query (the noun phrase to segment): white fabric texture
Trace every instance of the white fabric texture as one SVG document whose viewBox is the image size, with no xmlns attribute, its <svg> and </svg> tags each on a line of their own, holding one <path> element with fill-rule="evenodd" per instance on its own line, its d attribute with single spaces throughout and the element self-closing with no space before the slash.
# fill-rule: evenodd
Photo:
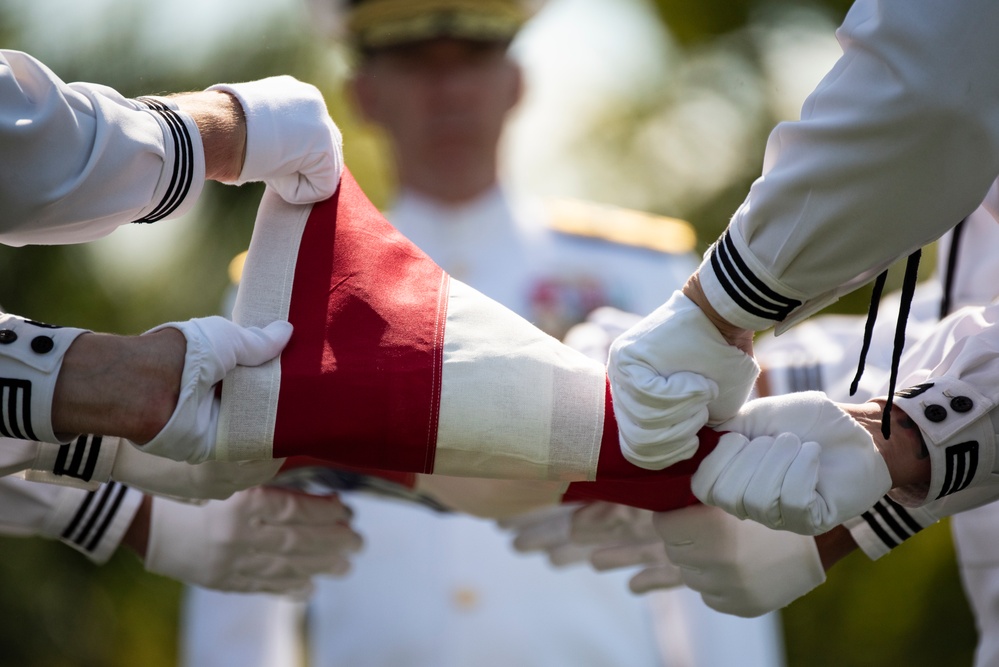
<svg viewBox="0 0 999 667">
<path fill-rule="evenodd" d="M 359 667 L 508 667 L 548 667 L 566 664 L 618 667 L 622 665 L 696 664 L 700 667 L 726 667 L 733 664 L 772 667 L 782 664 L 778 618 L 743 620 L 717 613 L 688 591 L 659 591 L 640 599 L 628 592 L 629 571 L 597 573 L 583 563 L 555 571 L 543 556 L 512 553 L 510 533 L 493 523 L 464 516 L 440 515 L 393 500 L 356 494 L 349 502 L 356 511 L 355 524 L 369 538 L 349 577 L 319 581 L 309 610 L 310 654 L 315 665 L 344 664 Z M 406 190 L 388 216 L 395 226 L 456 278 L 553 332 L 584 319 L 587 313 L 564 308 L 596 293 L 601 303 L 641 314 L 653 310 L 697 267 L 694 259 L 554 232 L 546 223 L 542 205 L 515 203 L 499 187 L 464 205 L 446 206 Z M 239 620 L 240 598 L 201 591 L 192 623 L 216 629 L 212 636 L 238 636 L 239 647 L 259 646 L 265 653 L 270 639 L 288 631 L 274 626 L 265 631 Z M 220 642 L 186 667 L 244 667 L 242 662 Z M 264 199 L 284 210 L 294 209 L 269 192 Z M 238 374 L 261 370 L 241 368 L 226 377 L 224 392 Z M 270 280 L 252 286 L 253 293 L 270 288 Z M 723 648 L 716 639 L 720 633 L 731 639 Z M 287 216 L 275 228 L 297 224 Z"/>
<path fill-rule="evenodd" d="M 975 654 L 974 667 L 987 667 L 999 663 L 999 638 L 994 630 L 999 626 L 999 605 L 995 604 L 999 596 L 999 554 L 995 546 L 995 536 L 999 527 L 999 505 L 992 503 L 973 510 L 954 515 L 951 520 L 951 529 L 953 533 L 963 587 L 975 618 L 979 639 Z"/>
<path fill-rule="evenodd" d="M 303 233 L 312 206 L 288 204 L 272 190 L 268 189 L 261 200 L 240 283 L 242 289 L 237 293 L 232 315 L 233 321 L 244 326 L 262 327 L 276 320 L 286 320 L 288 316 L 296 261 Z M 223 385 L 216 457 L 222 461 L 270 458 L 273 454 L 273 439 L 281 377 L 280 360 L 276 359 L 253 367 L 238 367 L 228 374 Z"/>
<path fill-rule="evenodd" d="M 184 334 L 187 346 L 178 402 L 173 414 L 162 430 L 147 443 L 137 443 L 145 452 L 189 463 L 200 463 L 218 457 L 215 446 L 220 404 L 215 394 L 216 386 L 237 365 L 256 366 L 276 358 L 291 336 L 292 325 L 284 321 L 275 321 L 262 328 L 254 327 L 245 328 L 218 316 L 197 319 L 160 325 L 146 333 L 151 333 L 167 328 L 176 328 Z"/>
<path fill-rule="evenodd" d="M 745 617 L 754 617 L 781 608 L 825 582 L 825 575 L 814 538 L 782 531 L 774 531 L 752 521 L 742 521 L 715 508 L 698 506 L 672 512 L 655 514 L 654 525 L 664 543 L 669 560 L 678 566 L 684 583 L 699 593 L 709 606 L 719 611 Z"/>
<path fill-rule="evenodd" d="M 991 414 L 999 401 L 999 392 L 993 380 L 999 360 L 999 327 L 995 326 L 999 313 L 999 307 L 990 306 L 985 308 L 965 308 L 945 319 L 930 336 L 908 351 L 904 359 L 907 373 L 899 383 L 903 388 L 896 397 L 896 405 L 917 424 L 927 447 L 932 466 L 929 485 L 894 490 L 893 496 L 903 504 L 917 506 L 961 489 L 982 484 L 993 486 L 999 481 L 996 471 L 996 427 Z"/>
<path fill-rule="evenodd" d="M 11 477 L 0 478 L 0 504 L 4 509 L 0 522 L 0 533 L 13 536 L 36 536 L 59 540 L 82 553 L 97 564 L 106 562 L 115 551 L 132 521 L 142 499 L 142 494 L 113 482 L 89 492 L 78 488 L 33 482 Z"/>
<path fill-rule="evenodd" d="M 738 415 L 718 428 L 731 432 L 722 436 L 716 449 L 704 459 L 691 481 L 692 491 L 702 502 L 720 507 L 740 518 L 750 518 L 772 528 L 812 535 L 824 532 L 868 509 L 892 487 L 887 466 L 866 430 L 820 392 L 803 392 L 786 396 L 757 399 L 745 405 Z"/>
<path fill-rule="evenodd" d="M 88 436 L 84 434 L 68 444 L 37 443 L 37 453 L 30 467 L 22 472 L 23 478 L 32 481 L 71 486 L 91 491 L 109 480 L 117 455 L 120 439 L 116 437 Z"/>
<path fill-rule="evenodd" d="M 661 469 L 692 456 L 697 450 L 697 431 L 707 424 L 716 424 L 732 417 L 749 396 L 760 369 L 754 359 L 726 342 L 696 304 L 679 292 L 675 292 L 669 301 L 617 339 L 611 347 L 608 369 L 623 454 L 633 464 L 649 469 Z"/>
<path fill-rule="evenodd" d="M 145 560 L 146 570 L 187 582 L 220 590 L 252 592 L 308 593 L 312 588 L 312 577 L 317 574 L 345 574 L 350 568 L 349 557 L 361 547 L 361 537 L 349 527 L 351 511 L 335 497 L 315 497 L 273 489 L 256 488 L 240 492 L 225 500 L 210 501 L 203 505 L 194 505 L 161 498 L 153 498 L 149 540 Z"/>
<path fill-rule="evenodd" d="M 313 86 L 286 75 L 245 83 L 213 85 L 209 90 L 221 90 L 234 95 L 239 101 L 245 114 L 247 137 L 244 163 L 236 184 L 263 180 L 288 202 L 301 204 L 318 202 L 332 196 L 337 188 L 344 166 L 341 133 L 329 116 L 321 93 Z"/>
<path fill-rule="evenodd" d="M 66 352 L 78 336 L 87 332 L 82 329 L 66 327 L 50 327 L 10 314 L 0 313 L 0 368 L 0 436 L 54 443 L 63 443 L 75 438 L 77 434 L 57 434 L 53 431 L 51 410 L 56 383 Z"/>
<path fill-rule="evenodd" d="M 154 495 L 184 499 L 224 499 L 241 490 L 262 484 L 272 479 L 284 463 L 284 459 L 270 459 L 255 461 L 208 461 L 198 464 L 175 461 L 145 452 L 124 440 L 118 448 L 111 473 L 114 479 L 135 488 Z"/>
<path fill-rule="evenodd" d="M 984 0 L 944 4 L 931 0 L 857 0 L 836 35 L 845 53 L 803 104 L 800 121 L 778 124 L 768 142 L 762 173 L 730 224 L 730 237 L 746 268 L 716 270 L 712 252 L 700 270 L 701 284 L 714 308 L 729 322 L 755 331 L 769 327 L 779 318 L 756 315 L 734 296 L 733 273 L 743 279 L 743 296 L 765 294 L 747 275 L 777 294 L 804 302 L 783 321 L 788 325 L 869 280 L 888 264 L 943 234 L 977 207 L 999 171 L 999 80 L 987 65 L 999 58 L 999 47 L 991 29 L 999 19 L 999 6 Z"/>
<path fill-rule="evenodd" d="M 78 243 L 106 236 L 120 225 L 150 217 L 175 217 L 190 211 L 204 186 L 205 166 L 200 134 L 190 116 L 165 106 L 157 111 L 135 100 L 128 100 L 106 86 L 84 83 L 66 84 L 41 62 L 22 52 L 2 50 L 0 56 L 0 149 L 5 161 L 0 167 L 0 241 L 7 245 Z M 53 154 L 51 146 L 59 146 L 58 157 Z"/>
<path fill-rule="evenodd" d="M 602 433 L 606 383 L 604 367 L 567 347 L 459 281 L 451 279 L 444 339 L 439 422 L 433 472 L 448 475 L 511 477 L 527 479 L 573 481 L 594 480 Z"/>
</svg>

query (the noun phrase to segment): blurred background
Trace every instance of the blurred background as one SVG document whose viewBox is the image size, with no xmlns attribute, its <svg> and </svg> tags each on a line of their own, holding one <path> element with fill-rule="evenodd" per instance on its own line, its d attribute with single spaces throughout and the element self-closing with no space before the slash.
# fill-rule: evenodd
<svg viewBox="0 0 999 667">
<path fill-rule="evenodd" d="M 720 233 L 760 170 L 767 132 L 780 120 L 796 118 L 802 101 L 839 54 L 833 33 L 850 3 L 842 0 L 549 0 L 512 46 L 527 75 L 527 94 L 505 139 L 502 170 L 512 189 L 530 195 L 580 198 L 685 218 L 697 226 L 701 251 Z M 0 45 L 36 55 L 65 80 L 104 82 L 129 96 L 201 89 L 217 82 L 243 81 L 285 72 L 318 85 L 344 134 L 347 163 L 376 204 L 387 205 L 394 190 L 383 138 L 359 123 L 342 88 L 351 64 L 347 51 L 313 29 L 303 0 L 174 0 L 166 4 L 139 0 L 0 0 Z M 79 247 L 0 248 L 0 303 L 9 311 L 40 320 L 122 333 L 138 333 L 161 322 L 216 313 L 228 282 L 227 263 L 248 244 L 260 187 L 231 188 L 210 182 L 196 210 L 184 218 L 122 229 L 103 241 Z M 174 666 L 180 584 L 146 574 L 135 557 L 123 552 L 99 569 L 65 546 L 34 540 L 0 540 L 0 666 Z M 941 523 L 878 563 L 856 553 L 833 569 L 827 584 L 783 611 L 789 666 L 970 664 L 976 634 L 961 590 L 947 526 Z M 862 290 L 834 306 L 840 312 L 865 312 L 869 292 Z"/>
</svg>

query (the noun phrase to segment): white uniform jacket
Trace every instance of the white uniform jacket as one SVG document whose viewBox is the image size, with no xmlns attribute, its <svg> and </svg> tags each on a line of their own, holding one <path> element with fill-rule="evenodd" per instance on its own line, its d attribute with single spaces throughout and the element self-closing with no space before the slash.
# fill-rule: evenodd
<svg viewBox="0 0 999 667">
<path fill-rule="evenodd" d="M 193 120 L 162 98 L 127 99 L 109 87 L 86 83 L 65 84 L 41 62 L 22 52 L 0 50 L 0 212 L 0 243 L 8 245 L 78 243 L 102 237 L 127 222 L 151 222 L 183 214 L 192 207 L 204 186 L 205 164 L 200 135 Z"/>
</svg>

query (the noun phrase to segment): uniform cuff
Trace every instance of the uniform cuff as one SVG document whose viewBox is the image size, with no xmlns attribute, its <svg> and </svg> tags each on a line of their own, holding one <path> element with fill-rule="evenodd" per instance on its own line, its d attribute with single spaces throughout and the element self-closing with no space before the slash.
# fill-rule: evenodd
<svg viewBox="0 0 999 667">
<path fill-rule="evenodd" d="M 112 470 L 119 442 L 118 437 L 86 435 L 82 435 L 72 442 L 62 445 L 39 443 L 37 454 L 31 468 L 24 471 L 23 476 L 26 480 L 69 486 L 86 490 L 96 490 L 101 484 L 110 480 Z"/>
<path fill-rule="evenodd" d="M 728 322 L 741 328 L 756 331 L 767 329 L 786 319 L 791 312 L 803 305 L 802 296 L 782 285 L 772 277 L 760 261 L 754 257 L 736 229 L 730 227 L 707 252 L 698 272 L 701 287 L 712 306 Z"/>
<path fill-rule="evenodd" d="M 904 507 L 887 496 L 885 496 L 869 510 L 858 517 L 849 520 L 843 523 L 859 547 L 872 561 L 883 556 L 920 531 L 936 522 L 938 518 L 926 509 L 908 508 Z"/>
<path fill-rule="evenodd" d="M 203 188 L 206 175 L 205 155 L 200 133 L 194 120 L 189 114 L 180 111 L 176 103 L 165 97 L 146 96 L 136 100 L 140 107 L 148 111 L 158 122 L 164 137 L 164 159 L 163 174 L 148 207 L 142 210 L 135 223 L 152 223 L 164 219 L 182 216 L 193 208 Z"/>
<path fill-rule="evenodd" d="M 61 541 L 79 551 L 98 564 L 106 562 L 117 548 L 131 524 L 145 494 L 113 481 L 81 496 L 77 495 L 70 502 L 60 503 L 56 516 L 53 533 Z"/>
<path fill-rule="evenodd" d="M 941 377 L 896 392 L 895 405 L 909 416 L 920 429 L 931 464 L 931 474 L 929 483 L 897 488 L 890 495 L 903 505 L 915 507 L 991 480 L 995 464 L 995 428 L 988 414 L 996 405 L 971 385 L 956 378 Z"/>
<path fill-rule="evenodd" d="M 52 405 L 55 386 L 64 356 L 75 339 L 87 330 L 43 324 L 8 314 L 0 314 L 0 417 L 0 435 L 18 439 L 54 443 L 61 443 L 75 435 L 59 437 L 54 433 L 51 420 Z"/>
</svg>

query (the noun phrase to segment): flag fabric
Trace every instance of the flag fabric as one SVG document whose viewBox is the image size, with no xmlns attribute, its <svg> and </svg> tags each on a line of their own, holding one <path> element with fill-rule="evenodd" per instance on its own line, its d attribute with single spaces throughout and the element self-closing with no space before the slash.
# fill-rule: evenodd
<svg viewBox="0 0 999 667">
<path fill-rule="evenodd" d="M 296 329 L 281 357 L 260 367 L 240 367 L 224 379 L 216 456 L 223 461 L 303 455 L 350 468 L 458 476 L 564 481 L 566 500 L 608 500 L 666 510 L 693 503 L 688 479 L 719 436 L 705 429 L 696 459 L 659 471 L 648 471 L 628 463 L 621 454 L 604 367 L 550 337 L 513 312 L 451 277 L 389 224 L 346 170 L 336 195 L 315 205 L 289 205 L 269 189 L 261 202 L 234 307 L 233 320 L 248 327 L 286 318 Z"/>
</svg>

